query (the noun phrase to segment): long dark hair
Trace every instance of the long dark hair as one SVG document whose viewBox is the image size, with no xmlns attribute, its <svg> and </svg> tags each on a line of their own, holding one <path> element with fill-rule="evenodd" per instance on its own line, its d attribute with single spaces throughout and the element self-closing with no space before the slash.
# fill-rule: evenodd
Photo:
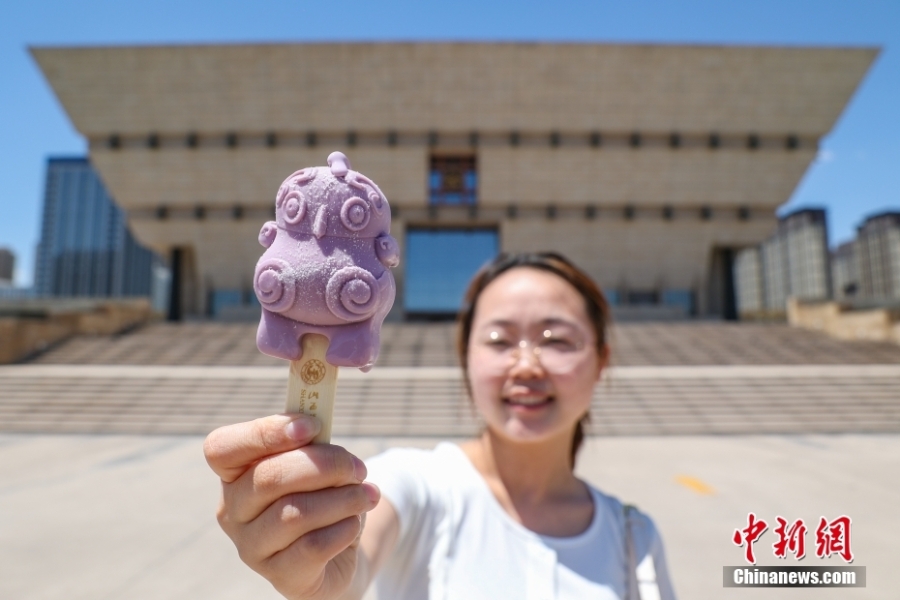
<svg viewBox="0 0 900 600">
<path fill-rule="evenodd" d="M 473 319 L 478 299 L 485 288 L 501 274 L 513 268 L 526 267 L 553 273 L 574 287 L 584 299 L 587 313 L 595 332 L 596 348 L 599 355 L 604 356 L 607 351 L 607 330 L 610 322 L 609 307 L 604 295 L 591 278 L 562 255 L 554 252 L 537 252 L 535 253 L 502 253 L 484 267 L 475 275 L 466 292 L 463 307 L 459 314 L 458 323 L 457 353 L 462 367 L 466 388 L 471 398 L 471 387 L 468 371 L 468 350 Z M 587 412 L 576 425 L 571 446 L 571 466 L 574 468 L 576 454 L 584 439 L 584 425 L 590 419 Z"/>
</svg>

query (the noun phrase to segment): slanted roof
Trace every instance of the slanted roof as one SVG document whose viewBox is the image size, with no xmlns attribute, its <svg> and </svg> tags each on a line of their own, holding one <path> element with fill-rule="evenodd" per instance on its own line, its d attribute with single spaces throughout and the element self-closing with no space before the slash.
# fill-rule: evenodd
<svg viewBox="0 0 900 600">
<path fill-rule="evenodd" d="M 483 43 L 343 43 L 305 44 L 36 48 L 31 51 L 78 130 L 88 136 L 177 132 L 347 130 L 556 130 L 689 131 L 820 136 L 830 130 L 877 54 L 874 48 L 633 45 L 613 44 Z"/>
</svg>

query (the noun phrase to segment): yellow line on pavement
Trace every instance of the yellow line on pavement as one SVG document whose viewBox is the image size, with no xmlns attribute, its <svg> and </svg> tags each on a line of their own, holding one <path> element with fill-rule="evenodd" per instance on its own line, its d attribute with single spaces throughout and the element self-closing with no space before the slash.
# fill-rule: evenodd
<svg viewBox="0 0 900 600">
<path fill-rule="evenodd" d="M 701 495 L 711 495 L 715 494 L 715 489 L 697 478 L 685 475 L 679 475 L 674 478 L 676 482 Z"/>
</svg>

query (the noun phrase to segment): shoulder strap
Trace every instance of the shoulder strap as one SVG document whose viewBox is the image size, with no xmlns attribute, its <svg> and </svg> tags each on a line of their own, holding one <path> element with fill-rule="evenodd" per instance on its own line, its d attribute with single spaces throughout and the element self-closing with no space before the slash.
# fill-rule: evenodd
<svg viewBox="0 0 900 600">
<path fill-rule="evenodd" d="M 624 532 L 627 568 L 625 600 L 660 600 L 660 594 L 652 552 L 648 552 L 638 564 L 636 554 L 635 529 L 637 522 L 638 510 L 632 505 L 623 505 L 624 519 Z"/>
<path fill-rule="evenodd" d="M 634 505 L 623 504 L 624 538 L 626 563 L 625 596 L 624 600 L 641 600 L 640 594 L 640 590 L 637 579 L 637 564 L 634 544 L 633 523 L 633 513 L 635 509 Z"/>
</svg>

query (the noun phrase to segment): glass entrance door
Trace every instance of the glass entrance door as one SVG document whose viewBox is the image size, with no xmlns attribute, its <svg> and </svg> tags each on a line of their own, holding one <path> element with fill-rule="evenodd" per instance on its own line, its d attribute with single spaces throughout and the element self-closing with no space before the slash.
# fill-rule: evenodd
<svg viewBox="0 0 900 600">
<path fill-rule="evenodd" d="M 407 230 L 405 259 L 406 257 L 404 308 L 408 318 L 440 319 L 454 317 L 460 307 L 466 287 L 477 270 L 496 255 L 499 249 L 497 229 L 492 228 L 411 228 Z"/>
</svg>

